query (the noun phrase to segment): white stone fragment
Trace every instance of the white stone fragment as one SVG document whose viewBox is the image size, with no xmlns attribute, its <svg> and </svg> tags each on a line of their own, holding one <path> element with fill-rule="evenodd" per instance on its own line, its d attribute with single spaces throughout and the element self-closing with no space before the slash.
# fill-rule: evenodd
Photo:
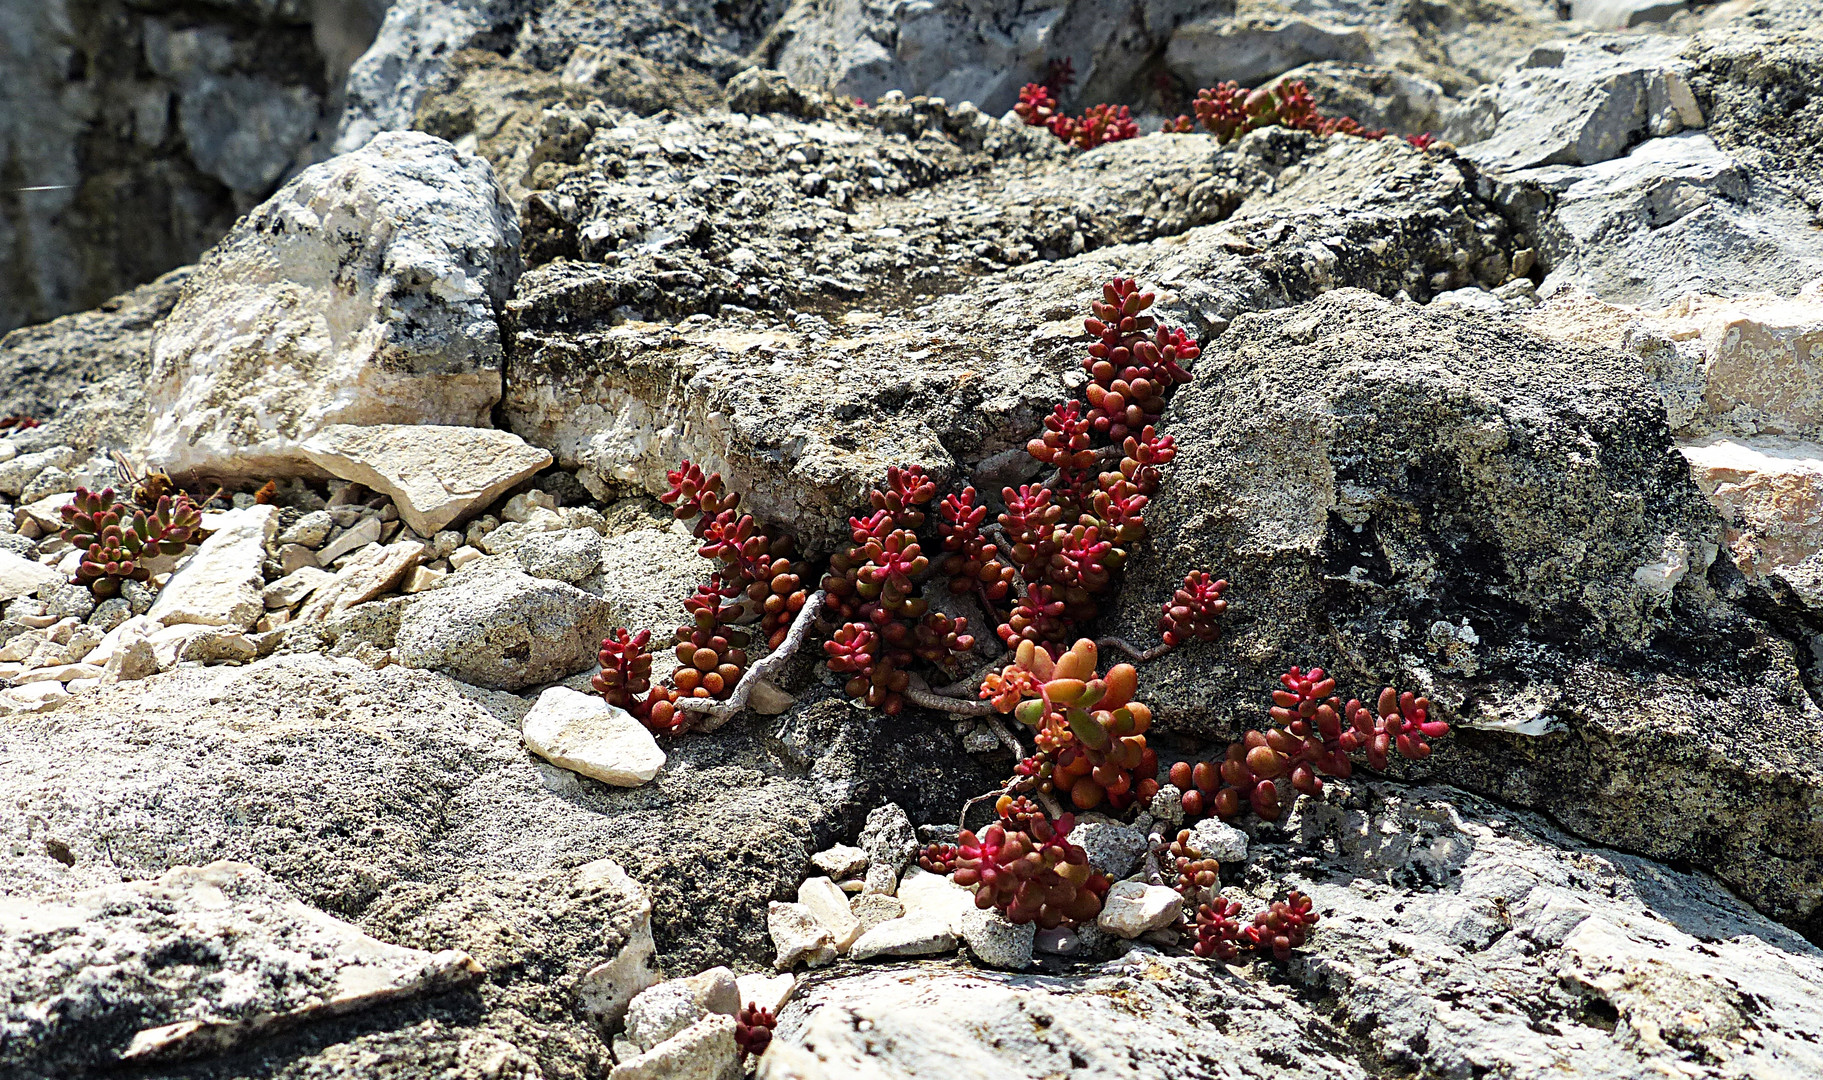
<svg viewBox="0 0 1823 1080">
<path fill-rule="evenodd" d="M 664 752 L 659 749 L 650 731 L 633 716 L 595 696 L 559 686 L 545 690 L 523 720 L 522 733 L 528 749 L 556 765 L 617 787 L 637 787 L 651 780 L 666 761 Z"/>
</svg>

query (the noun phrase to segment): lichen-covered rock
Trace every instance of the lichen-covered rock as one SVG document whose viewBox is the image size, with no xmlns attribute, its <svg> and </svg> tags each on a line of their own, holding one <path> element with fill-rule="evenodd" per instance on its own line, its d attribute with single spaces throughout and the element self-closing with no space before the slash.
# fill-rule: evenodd
<svg viewBox="0 0 1823 1080">
<path fill-rule="evenodd" d="M 140 449 L 173 473 L 279 476 L 316 472 L 301 443 L 331 424 L 421 424 L 484 426 L 500 391 L 501 342 L 496 316 L 518 276 L 518 223 L 486 163 L 426 134 L 398 133 L 305 171 L 245 218 L 185 283 L 182 297 L 155 334 L 147 391 L 150 425 Z"/>
<path fill-rule="evenodd" d="M 438 589 L 422 593 L 401 618 L 397 638 L 398 658 L 406 666 L 438 670 L 479 686 L 511 690 L 553 681 L 591 667 L 612 619 L 612 606 L 606 600 L 562 582 L 537 579 L 505 567 L 478 567 L 444 581 Z"/>
<path fill-rule="evenodd" d="M 1674 448 L 1655 393 L 1626 354 L 1546 341 L 1500 320 L 1337 292 L 1294 311 L 1246 316 L 1202 354 L 1195 382 L 1177 392 L 1164 421 L 1180 449 L 1146 515 L 1155 546 L 1130 564 L 1117 626 L 1130 639 L 1155 633 L 1159 602 L 1189 569 L 1207 568 L 1234 581 L 1221 639 L 1178 649 L 1146 670 L 1159 727 L 1216 738 L 1259 724 L 1276 676 L 1294 664 L 1329 669 L 1347 693 L 1367 699 L 1385 683 L 1428 694 L 1459 729 L 1420 769 L 1552 814 L 1584 835 L 1709 867 L 1775 916 L 1808 926 L 1823 905 L 1823 833 L 1809 808 L 1822 786 L 1819 711 L 1807 688 L 1810 650 L 1725 599 L 1740 576 L 1719 553 L 1720 523 Z"/>
</svg>

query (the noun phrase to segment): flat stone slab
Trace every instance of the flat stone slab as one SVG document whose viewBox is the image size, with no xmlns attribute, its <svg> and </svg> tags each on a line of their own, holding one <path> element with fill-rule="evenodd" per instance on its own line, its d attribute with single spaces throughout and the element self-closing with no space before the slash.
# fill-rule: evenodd
<svg viewBox="0 0 1823 1080">
<path fill-rule="evenodd" d="M 551 763 L 616 787 L 637 787 L 651 780 L 666 761 L 664 752 L 658 748 L 651 732 L 630 714 L 594 696 L 563 687 L 553 687 L 543 692 L 523 721 L 522 734 L 528 749 Z"/>
<path fill-rule="evenodd" d="M 488 505 L 508 489 L 551 464 L 553 456 L 509 432 L 488 428 L 430 425 L 335 425 L 325 428 L 304 442 L 302 449 L 314 464 L 339 478 L 358 482 L 392 497 L 407 525 L 426 538 L 457 520 Z"/>
<path fill-rule="evenodd" d="M 147 615 L 166 626 L 189 623 L 250 629 L 265 609 L 262 593 L 265 584 L 262 571 L 266 545 L 277 529 L 277 508 L 269 505 L 256 505 L 222 514 L 217 522 L 209 525 L 213 532 L 183 566 L 173 573 Z"/>
<path fill-rule="evenodd" d="M 155 880 L 108 886 L 53 899 L 0 897 L 0 985 L 8 986 L 12 1007 L 3 1013 L 8 1046 L 0 1060 L 67 1068 L 72 1075 L 105 1065 L 186 1058 L 222 1052 L 272 1031 L 470 982 L 483 970 L 460 949 L 433 953 L 383 942 L 296 899 L 259 869 L 243 863 L 217 862 L 202 866 L 179 866 Z M 98 1032 L 118 1032 L 113 1039 L 97 1039 Z"/>
<path fill-rule="evenodd" d="M 0 549 L 0 603 L 32 594 L 46 585 L 63 583 L 64 577 L 54 569 L 26 558 L 12 551 Z"/>
</svg>

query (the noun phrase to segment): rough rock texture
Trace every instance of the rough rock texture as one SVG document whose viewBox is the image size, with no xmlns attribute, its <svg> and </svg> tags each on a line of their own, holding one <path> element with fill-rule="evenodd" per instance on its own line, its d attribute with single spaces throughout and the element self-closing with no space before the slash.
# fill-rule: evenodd
<svg viewBox="0 0 1823 1080">
<path fill-rule="evenodd" d="M 287 174 L 327 155 L 349 66 L 372 38 L 384 0 L 217 0 L 211 3 L 49 0 L 10 8 L 0 44 L 0 99 L 10 103 L 0 123 L 0 279 L 0 332 L 93 306 L 194 258 L 228 231 L 237 215 L 268 194 Z"/>
<path fill-rule="evenodd" d="M 1809 927 L 1823 912 L 1823 835 L 1813 813 L 1822 723 L 1810 689 L 1810 652 L 1734 603 L 1740 572 L 1717 555 L 1721 524 L 1674 448 L 1655 394 L 1631 359 L 1618 352 L 1548 342 L 1502 322 L 1339 291 L 1294 311 L 1243 317 L 1201 358 L 1197 381 L 1179 392 L 1165 418 L 1181 449 L 1147 515 L 1155 546 L 1131 566 L 1118 625 L 1129 638 L 1153 633 L 1158 601 L 1191 568 L 1209 568 L 1233 582 L 1223 639 L 1178 650 L 1147 670 L 1150 699 L 1164 726 L 1207 737 L 1259 725 L 1274 676 L 1294 662 L 1333 670 L 1346 692 L 1366 699 L 1385 683 L 1427 693 L 1463 726 L 1423 768 L 1467 787 L 1548 811 L 1578 833 L 1663 858 L 1709 867 L 1772 915 Z"/>
<path fill-rule="evenodd" d="M 600 642 L 610 627 L 613 605 L 599 597 L 562 582 L 534 578 L 510 569 L 481 566 L 439 583 L 440 587 L 425 594 L 401 616 L 398 633 L 398 660 L 407 666 L 442 671 L 479 686 L 501 689 L 517 689 L 563 678 L 593 665 Z"/>
<path fill-rule="evenodd" d="M 177 866 L 152 881 L 105 886 L 51 899 L 0 898 L 0 972 L 9 993 L 0 1015 L 0 1063 L 13 1075 L 123 1063 L 138 1064 L 221 1053 L 253 1039 L 318 1018 L 354 1012 L 393 1000 L 466 986 L 483 973 L 471 957 L 458 949 L 433 953 L 387 944 L 293 899 L 268 876 L 248 864 L 221 861 L 202 866 Z"/>
<path fill-rule="evenodd" d="M 276 507 L 256 506 L 212 516 L 203 523 L 212 533 L 171 576 L 147 616 L 165 625 L 192 623 L 249 630 L 264 610 L 262 566 L 266 548 L 278 529 Z"/>
<path fill-rule="evenodd" d="M 171 471 L 223 475 L 292 475 L 317 471 L 299 444 L 328 425 L 403 423 L 482 425 L 500 390 L 501 343 L 495 319 L 519 272 L 517 222 L 485 163 L 427 135 L 401 132 L 306 171 L 243 220 L 187 281 L 177 306 L 156 332 L 147 391 L 150 414 L 142 451 Z"/>
<path fill-rule="evenodd" d="M 993 775 L 959 754 L 946 728 L 906 716 L 887 723 L 828 701 L 805 707 L 775 730 L 737 721 L 715 735 L 677 743 L 669 770 L 645 789 L 617 790 L 542 769 L 520 745 L 517 725 L 529 703 L 512 695 L 476 689 L 434 673 L 312 656 L 280 656 L 243 669 L 183 669 L 69 701 L 56 714 L 11 716 L 0 730 L 0 846 L 0 896 L 92 886 L 225 858 L 258 865 L 303 900 L 386 940 L 428 950 L 462 948 L 491 973 L 476 991 L 370 1025 L 331 1026 L 277 1053 L 287 1060 L 345 1042 L 338 1055 L 420 1040 L 433 1058 L 445 1039 L 498 1038 L 541 1065 L 546 1077 L 581 1078 L 607 1051 L 573 1011 L 591 970 L 616 958 L 647 916 L 665 969 L 682 976 L 718 963 L 769 964 L 773 955 L 764 935 L 766 900 L 793 895 L 809 855 L 858 830 L 865 810 L 893 797 L 924 818 L 946 816 L 969 794 L 991 785 Z M 619 861 L 646 896 L 591 871 L 584 865 L 601 857 Z"/>
<path fill-rule="evenodd" d="M 637 162 L 613 152 L 626 180 L 566 180 L 546 210 L 530 204 L 526 216 L 601 242 L 581 253 L 602 263 L 559 261 L 528 271 L 509 313 L 516 358 L 502 411 L 509 428 L 552 453 L 600 494 L 627 483 L 662 492 L 665 472 L 683 457 L 723 472 L 757 515 L 788 521 L 801 537 L 821 545 L 847 535 L 846 518 L 890 464 L 920 464 L 941 477 L 1020 446 L 1079 370 L 1081 314 L 1106 278 L 1136 274 L 1172 292 L 1172 310 L 1204 335 L 1244 310 L 1287 305 L 1343 284 L 1427 299 L 1438 290 L 1505 281 L 1510 236 L 1506 223 L 1475 196 L 1472 172 L 1448 155 L 1421 153 L 1398 141 L 1322 140 L 1272 129 L 1225 149 L 1200 134 L 1115 144 L 1050 165 L 1054 150 L 1019 152 L 1000 167 L 945 138 L 921 137 L 912 148 L 844 123 L 767 120 L 767 129 L 720 118 L 627 130 Z M 786 140 L 823 147 L 818 168 L 845 169 L 856 202 L 848 215 L 783 185 L 771 149 Z M 777 273 L 803 259 L 828 270 L 827 316 L 749 314 L 724 308 L 721 318 L 660 327 L 622 319 L 709 313 L 720 305 L 785 303 L 818 278 Z M 998 458 L 1007 471 L 976 474 L 988 491 L 1023 478 L 1021 462 Z M 754 194 L 710 197 L 727 176 L 742 177 Z M 1024 222 L 1049 222 L 1036 244 Z M 781 215 L 774 199 L 803 208 Z M 668 198 L 660 212 L 647 192 Z"/>
<path fill-rule="evenodd" d="M 1649 1077 L 1674 1069 L 1705 1077 L 1808 1075 L 1822 1062 L 1809 1036 L 1823 1007 L 1823 953 L 1700 875 L 1674 871 L 1635 856 L 1580 845 L 1540 819 L 1451 790 L 1332 783 L 1325 799 L 1305 802 L 1281 827 L 1259 827 L 1257 860 L 1223 889 L 1250 909 L 1292 887 L 1313 895 L 1322 918 L 1304 954 L 1281 966 L 1266 960 L 1225 965 L 1141 949 L 1073 977 L 1006 976 L 936 963 L 806 981 L 786 1010 L 758 1075 L 769 1080 L 820 1080 L 851 1076 L 1044 1077 L 1085 1069 L 1116 1077 L 1197 1075 L 1218 1060 L 1228 1075 L 1251 1077 L 1454 1075 Z"/>
</svg>

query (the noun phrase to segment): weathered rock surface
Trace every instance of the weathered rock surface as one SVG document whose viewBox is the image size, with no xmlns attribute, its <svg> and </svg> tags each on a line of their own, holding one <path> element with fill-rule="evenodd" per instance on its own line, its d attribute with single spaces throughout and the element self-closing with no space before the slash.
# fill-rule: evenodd
<svg viewBox="0 0 1823 1080">
<path fill-rule="evenodd" d="M 399 661 L 407 666 L 442 671 L 479 686 L 501 689 L 517 689 L 563 678 L 595 664 L 600 641 L 609 630 L 613 612 L 610 602 L 565 583 L 533 578 L 512 569 L 479 566 L 439 583 L 440 587 L 422 594 L 401 618 L 397 637 Z"/>
<path fill-rule="evenodd" d="M 1578 833 L 1671 860 L 1706 866 L 1776 917 L 1811 927 L 1823 906 L 1818 880 L 1823 838 L 1810 808 L 1823 780 L 1809 650 L 1735 604 L 1740 574 L 1719 552 L 1721 524 L 1674 448 L 1655 394 L 1638 365 L 1623 353 L 1548 342 L 1501 321 L 1338 292 L 1291 312 L 1245 316 L 1202 356 L 1196 382 L 1178 392 L 1165 419 L 1181 450 L 1147 512 L 1156 552 L 1133 560 L 1117 626 L 1131 638 L 1153 633 L 1158 601 L 1191 568 L 1209 568 L 1234 582 L 1222 640 L 1177 650 L 1147 670 L 1161 725 L 1207 738 L 1258 725 L 1273 677 L 1292 662 L 1334 671 L 1346 693 L 1366 697 L 1388 683 L 1430 694 L 1461 726 L 1420 771 L 1549 812 Z"/>
<path fill-rule="evenodd" d="M 276 507 L 259 505 L 208 517 L 203 523 L 212 533 L 165 584 L 147 617 L 165 625 L 199 624 L 249 630 L 264 611 L 262 566 L 266 547 L 277 531 Z"/>
<path fill-rule="evenodd" d="M 426 538 L 493 503 L 499 496 L 551 463 L 550 453 L 528 446 L 512 433 L 476 426 L 456 427 L 427 424 L 355 426 L 337 424 L 320 429 L 300 446 L 311 462 L 330 475 L 360 483 L 391 497 L 412 529 Z"/>
<path fill-rule="evenodd" d="M 0 1026 L 6 1035 L 0 1061 L 13 1076 L 123 1064 L 141 1064 L 215 1054 L 313 1019 L 353 1012 L 405 997 L 435 993 L 471 983 L 483 972 L 470 956 L 456 949 L 432 953 L 378 941 L 350 925 L 296 901 L 269 877 L 246 863 L 216 862 L 203 866 L 177 866 L 152 881 L 105 886 L 54 898 L 0 897 L 0 972 L 9 991 Z"/>
<path fill-rule="evenodd" d="M 172 471 L 222 475 L 294 475 L 315 470 L 300 444 L 326 426 L 408 423 L 481 426 L 500 391 L 501 346 L 496 318 L 518 275 L 518 224 L 486 163 L 422 133 L 399 133 L 307 170 L 243 220 L 185 283 L 183 295 L 155 335 L 147 392 L 151 420 L 143 451 Z"/>
<path fill-rule="evenodd" d="M 636 948 L 620 974 L 614 964 L 648 932 L 667 971 L 682 975 L 726 962 L 750 969 L 773 960 L 764 930 L 767 899 L 794 892 L 810 854 L 860 829 L 864 811 L 892 797 L 923 817 L 945 816 L 994 777 L 958 753 L 946 728 L 904 715 L 888 723 L 828 701 L 805 706 L 771 733 L 737 720 L 710 738 L 679 741 L 667 771 L 638 791 L 578 784 L 540 768 L 521 746 L 517 728 L 529 702 L 396 665 L 374 670 L 353 659 L 282 655 L 239 669 L 186 668 L 68 700 L 54 713 L 12 715 L 1 725 L 0 896 L 33 895 L 158 876 L 174 866 L 232 859 L 256 864 L 302 901 L 353 922 L 381 940 L 426 950 L 463 949 L 491 974 L 475 990 L 361 1024 L 317 1025 L 283 1053 L 311 1062 L 399 1050 L 429 1077 L 456 1042 L 501 1043 L 551 1076 L 580 1080 L 607 1060 L 582 1003 L 619 986 L 627 999 L 647 982 L 618 981 L 648 968 Z M 611 857 L 638 885 L 587 866 Z M 244 1064 L 223 1075 L 258 1073 Z"/>
</svg>

